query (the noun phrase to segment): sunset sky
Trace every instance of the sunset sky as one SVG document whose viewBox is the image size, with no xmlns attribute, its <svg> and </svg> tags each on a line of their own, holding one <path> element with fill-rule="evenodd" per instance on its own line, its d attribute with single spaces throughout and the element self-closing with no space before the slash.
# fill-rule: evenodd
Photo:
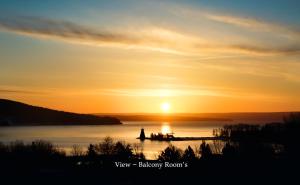
<svg viewBox="0 0 300 185">
<path fill-rule="evenodd" d="M 171 113 L 182 112 L 188 113 L 205 112 L 247 112 L 276 111 L 300 111 L 300 1 L 279 0 L 227 1 L 209 0 L 165 1 L 153 0 L 83 1 L 75 0 L 31 1 L 0 0 L 0 98 L 10 99 L 41 106 L 75 112 L 92 113 L 161 112 L 161 106 L 168 104 Z"/>
</svg>

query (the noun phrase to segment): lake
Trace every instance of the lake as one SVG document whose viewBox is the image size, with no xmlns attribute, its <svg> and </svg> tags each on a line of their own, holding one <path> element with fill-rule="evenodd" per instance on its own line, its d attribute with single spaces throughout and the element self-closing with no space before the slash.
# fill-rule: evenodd
<svg viewBox="0 0 300 185">
<path fill-rule="evenodd" d="M 111 137 L 116 141 L 120 140 L 132 144 L 138 144 L 143 151 L 147 159 L 154 159 L 158 156 L 159 152 L 166 148 L 170 143 L 184 150 L 189 145 L 194 149 L 200 145 L 201 141 L 173 141 L 169 142 L 165 141 L 154 141 L 146 140 L 142 142 L 136 138 L 139 136 L 141 128 L 144 128 L 146 136 L 148 136 L 152 133 L 163 132 L 174 132 L 174 136 L 181 137 L 199 137 L 212 136 L 212 129 L 220 127 L 217 122 L 197 121 L 199 122 L 149 122 L 134 121 L 130 122 L 123 122 L 123 125 L 108 125 L 86 126 L 27 126 L 5 127 L 0 127 L 0 142 L 7 143 L 18 140 L 22 140 L 26 143 L 39 139 L 50 141 L 54 143 L 57 146 L 63 149 L 69 154 L 71 150 L 72 145 L 76 144 L 82 146 L 85 151 L 87 147 L 90 143 L 94 144 L 100 142 L 107 136 Z"/>
</svg>

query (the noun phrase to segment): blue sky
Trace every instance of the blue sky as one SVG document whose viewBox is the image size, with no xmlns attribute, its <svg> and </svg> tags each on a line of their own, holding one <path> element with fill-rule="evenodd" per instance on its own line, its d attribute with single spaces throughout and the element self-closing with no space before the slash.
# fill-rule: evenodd
<svg viewBox="0 0 300 185">
<path fill-rule="evenodd" d="M 70 20 L 83 19 L 84 17 L 91 18 L 91 12 L 97 12 L 100 16 L 103 12 L 111 15 L 116 14 L 136 14 L 137 16 L 141 14 L 154 17 L 158 14 L 162 14 L 164 13 L 159 11 L 161 5 L 168 6 L 184 6 L 200 8 L 226 12 L 240 14 L 246 16 L 251 16 L 282 22 L 286 22 L 299 24 L 299 18 L 300 14 L 299 12 L 300 2 L 295 0 L 279 0 L 267 1 L 255 0 L 251 1 L 239 0 L 228 1 L 220 0 L 206 0 L 170 1 L 158 1 L 128 0 L 124 1 L 120 0 L 110 1 L 102 1 L 88 0 L 84 1 L 76 0 L 71 1 L 67 0 L 40 1 L 36 0 L 21 1 L 19 0 L 2 0 L 0 9 L 1 11 L 1 16 L 13 16 L 18 15 L 39 16 L 43 16 L 53 18 L 60 18 Z M 112 19 L 111 21 L 117 21 Z"/>
</svg>

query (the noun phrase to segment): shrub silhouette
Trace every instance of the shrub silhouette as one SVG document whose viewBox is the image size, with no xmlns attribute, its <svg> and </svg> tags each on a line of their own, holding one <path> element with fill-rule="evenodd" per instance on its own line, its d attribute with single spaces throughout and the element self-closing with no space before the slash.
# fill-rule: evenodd
<svg viewBox="0 0 300 185">
<path fill-rule="evenodd" d="M 96 146 L 92 144 L 91 144 L 88 146 L 87 155 L 89 158 L 94 158 L 98 155 L 96 150 Z"/>
<path fill-rule="evenodd" d="M 286 149 L 287 154 L 292 157 L 297 159 L 300 154 L 300 144 L 298 140 L 298 136 L 300 131 L 300 113 L 293 113 L 288 116 L 284 117 L 285 131 L 282 135 L 283 141 L 283 143 Z"/>
<path fill-rule="evenodd" d="M 165 161 L 179 161 L 181 159 L 182 155 L 182 151 L 178 148 L 173 145 L 170 144 L 164 151 L 162 151 L 158 157 L 158 160 Z"/>
<path fill-rule="evenodd" d="M 51 142 L 47 141 L 39 140 L 35 140 L 37 141 L 33 141 L 31 145 L 31 149 L 34 155 L 41 156 L 51 156 L 60 155 L 64 155 L 64 152 L 60 151 L 59 150 L 58 148 L 54 146 Z"/>
<path fill-rule="evenodd" d="M 237 151 L 235 147 L 231 144 L 228 142 L 227 142 L 223 148 L 222 151 L 223 157 L 229 159 L 235 159 L 233 158 L 237 157 Z"/>
<path fill-rule="evenodd" d="M 6 145 L 4 145 L 1 141 L 0 144 L 0 151 L 1 153 L 6 152 L 7 152 L 7 148 Z"/>
<path fill-rule="evenodd" d="M 300 144 L 298 141 L 298 134 L 300 131 L 300 113 L 292 113 L 283 118 L 283 123 L 270 123 L 263 125 L 249 125 L 245 124 L 231 125 L 224 126 L 222 129 L 218 129 L 214 130 L 214 135 L 229 139 L 228 142 L 224 147 L 222 152 L 224 156 L 230 156 L 232 155 L 244 158 L 268 158 L 284 156 L 289 157 L 297 158 L 300 154 Z"/>
<path fill-rule="evenodd" d="M 204 159 L 208 158 L 212 156 L 212 152 L 210 147 L 209 144 L 205 144 L 207 143 L 203 140 L 201 145 L 200 146 L 200 154 L 202 159 Z"/>
<path fill-rule="evenodd" d="M 104 155 L 114 155 L 114 152 L 115 148 L 113 139 L 110 137 L 105 137 L 103 141 L 96 146 L 96 148 L 97 154 Z"/>
<path fill-rule="evenodd" d="M 127 159 L 131 159 L 133 158 L 133 154 L 132 150 L 131 145 L 123 143 L 119 141 L 114 145 L 114 154 L 116 157 L 116 158 L 125 160 Z"/>
<path fill-rule="evenodd" d="M 146 158 L 144 154 L 143 153 L 143 146 L 142 144 L 134 143 L 133 146 L 133 153 L 136 159 L 143 160 L 147 159 Z"/>
<path fill-rule="evenodd" d="M 94 144 L 90 144 L 87 151 L 87 155 L 91 158 L 102 157 L 106 158 L 124 160 L 141 159 L 145 159 L 143 152 L 137 152 L 136 150 L 135 154 L 131 145 L 121 141 L 114 142 L 112 138 L 108 137 L 105 137 L 103 141 L 98 144 L 92 145 Z"/>
<path fill-rule="evenodd" d="M 189 145 L 188 147 L 184 152 L 182 156 L 182 160 L 187 161 L 193 161 L 197 159 L 195 153 L 191 147 Z"/>
<path fill-rule="evenodd" d="M 17 140 L 12 142 L 11 142 L 8 147 L 9 152 L 14 153 L 22 153 L 26 151 L 28 151 L 28 146 L 27 148 L 23 141 Z"/>
<path fill-rule="evenodd" d="M 76 157 L 80 156 L 83 156 L 85 152 L 83 151 L 82 147 L 76 144 L 72 146 L 71 155 L 74 156 L 78 156 Z"/>
</svg>

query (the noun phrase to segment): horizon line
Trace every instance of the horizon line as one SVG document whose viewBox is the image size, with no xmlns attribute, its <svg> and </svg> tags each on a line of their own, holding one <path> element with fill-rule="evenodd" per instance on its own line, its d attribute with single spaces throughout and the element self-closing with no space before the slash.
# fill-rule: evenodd
<svg viewBox="0 0 300 185">
<path fill-rule="evenodd" d="M 46 107 L 38 105 L 34 105 L 30 103 L 18 101 L 18 100 L 7 99 L 5 98 L 0 98 L 0 100 L 4 100 L 11 101 L 24 104 L 31 106 L 34 106 L 49 109 L 66 112 L 82 114 L 101 115 L 145 115 L 149 114 L 148 115 L 154 114 L 161 115 L 169 116 L 167 115 L 190 114 L 233 114 L 240 113 L 249 114 L 271 113 L 299 113 L 300 111 L 300 110 L 286 111 L 245 111 L 227 112 L 170 112 L 166 113 L 162 112 L 109 112 L 105 113 L 101 112 L 97 113 L 85 113 L 81 112 L 71 111 L 60 109 L 53 108 L 49 107 Z"/>
</svg>

